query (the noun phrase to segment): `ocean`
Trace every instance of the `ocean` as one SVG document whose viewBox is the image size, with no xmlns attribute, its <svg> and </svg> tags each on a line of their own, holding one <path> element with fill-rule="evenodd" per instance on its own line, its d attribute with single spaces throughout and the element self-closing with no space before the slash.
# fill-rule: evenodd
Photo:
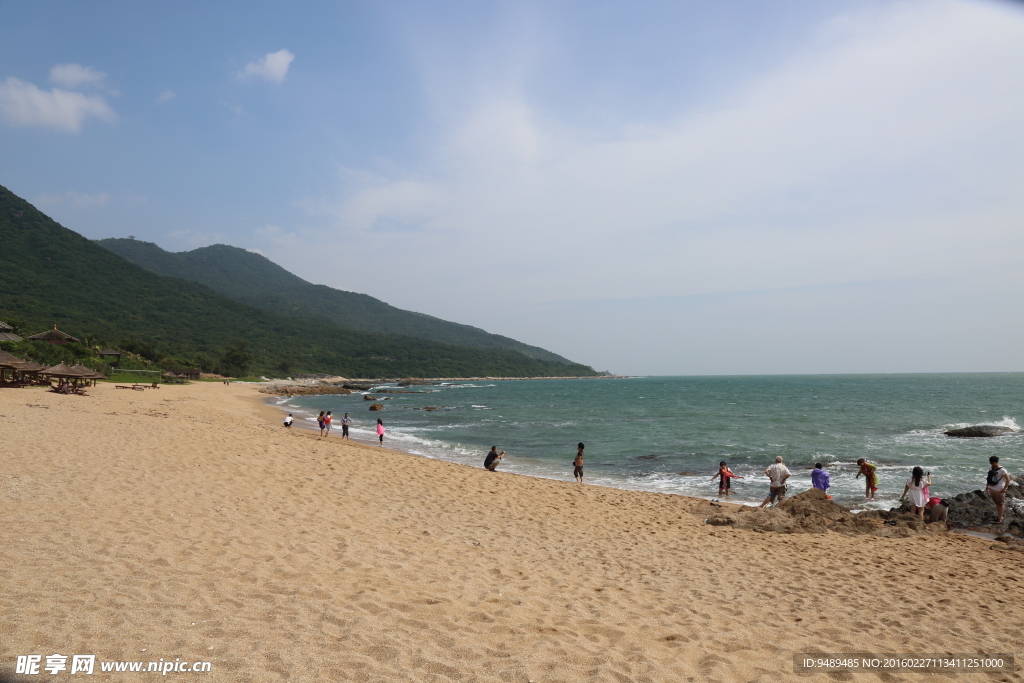
<svg viewBox="0 0 1024 683">
<path fill-rule="evenodd" d="M 831 472 L 833 500 L 854 509 L 887 509 L 897 503 L 912 468 L 918 464 L 933 475 L 933 494 L 947 496 L 984 487 L 989 455 L 997 455 L 1012 474 L 1020 474 L 1024 434 L 1018 432 L 995 438 L 951 438 L 942 434 L 946 429 L 981 424 L 1003 425 L 1016 430 L 1024 409 L 1024 373 L 998 374 L 670 377 L 575 380 L 475 381 L 401 388 L 429 393 L 395 394 L 375 393 L 387 409 L 371 413 L 361 393 L 275 399 L 280 408 L 313 425 L 319 410 L 331 410 L 337 418 L 347 411 L 356 422 L 351 435 L 358 440 L 376 441 L 373 429 L 379 416 L 387 427 L 385 446 L 423 456 L 479 466 L 492 444 L 507 452 L 500 470 L 570 482 L 577 441 L 586 443 L 586 480 L 588 484 L 717 499 L 717 483 L 709 480 L 723 460 L 744 479 L 734 480 L 732 502 L 761 503 L 768 491 L 764 468 L 781 455 L 792 472 L 790 494 L 810 488 L 810 469 L 819 461 Z M 879 491 L 875 502 L 864 501 L 864 478 L 855 479 L 858 457 L 878 465 Z M 338 426 L 330 438 L 340 438 Z"/>
</svg>

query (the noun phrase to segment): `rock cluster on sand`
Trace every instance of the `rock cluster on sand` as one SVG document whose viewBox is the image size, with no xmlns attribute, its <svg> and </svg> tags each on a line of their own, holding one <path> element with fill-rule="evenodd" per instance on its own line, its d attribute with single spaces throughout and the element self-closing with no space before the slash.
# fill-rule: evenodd
<svg viewBox="0 0 1024 683">
<path fill-rule="evenodd" d="M 931 532 L 946 531 L 946 527 L 943 523 L 925 524 L 913 515 L 880 511 L 854 513 L 828 499 L 823 491 L 812 489 L 787 499 L 775 508 L 741 508 L 738 512 L 717 514 L 707 519 L 708 524 L 746 529 L 761 532 L 790 533 L 823 533 L 829 530 L 847 534 L 869 534 L 874 536 L 903 537 Z"/>
<path fill-rule="evenodd" d="M 963 528 L 992 527 L 1018 535 L 1024 534 L 1024 488 L 1018 483 L 1011 483 L 1007 488 L 1006 504 L 1003 524 L 995 525 L 996 507 L 990 496 L 981 490 L 960 494 L 952 498 L 948 516 L 950 526 Z"/>
<path fill-rule="evenodd" d="M 968 427 L 950 430 L 944 432 L 947 436 L 960 437 L 993 437 L 1015 432 L 1011 428 L 995 425 L 976 425 Z"/>
</svg>

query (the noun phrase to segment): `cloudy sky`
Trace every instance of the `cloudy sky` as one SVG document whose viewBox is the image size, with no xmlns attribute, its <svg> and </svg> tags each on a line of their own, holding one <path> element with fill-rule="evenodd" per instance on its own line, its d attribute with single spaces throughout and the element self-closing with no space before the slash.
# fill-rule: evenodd
<svg viewBox="0 0 1024 683">
<path fill-rule="evenodd" d="M 1024 4 L 1000 0 L 629 2 L 512 2 L 72 3 L 0 3 L 0 181 L 65 225 L 91 238 L 134 235 L 176 252 L 219 242 L 255 249 L 309 281 L 371 294 L 392 304 L 506 334 L 602 369 L 634 374 L 733 374 L 1024 370 L 1020 343 L 1024 332 Z"/>
</svg>

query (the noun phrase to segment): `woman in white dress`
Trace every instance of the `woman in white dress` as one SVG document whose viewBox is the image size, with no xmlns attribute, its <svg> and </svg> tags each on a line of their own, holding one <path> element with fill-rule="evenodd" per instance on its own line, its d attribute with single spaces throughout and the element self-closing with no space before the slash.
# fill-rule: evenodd
<svg viewBox="0 0 1024 683">
<path fill-rule="evenodd" d="M 930 473 L 926 479 L 923 469 L 920 467 L 913 467 L 911 478 L 907 480 L 903 496 L 905 498 L 909 498 L 911 513 L 917 515 L 923 522 L 925 507 L 928 497 L 927 490 L 931 483 Z"/>
</svg>

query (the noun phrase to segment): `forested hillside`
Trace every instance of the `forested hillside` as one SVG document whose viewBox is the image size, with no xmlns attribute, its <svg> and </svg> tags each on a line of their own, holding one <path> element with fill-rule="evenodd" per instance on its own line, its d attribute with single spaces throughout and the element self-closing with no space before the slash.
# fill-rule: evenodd
<svg viewBox="0 0 1024 683">
<path fill-rule="evenodd" d="M 471 347 L 513 350 L 533 358 L 571 364 L 569 360 L 552 352 L 470 326 L 446 321 L 428 315 L 399 309 L 368 295 L 311 284 L 258 254 L 227 245 L 214 245 L 185 252 L 168 252 L 153 243 L 130 239 L 108 238 L 96 242 L 134 263 L 157 274 L 176 277 L 204 284 L 232 299 L 276 314 L 326 320 L 345 328 L 363 331 L 405 335 Z"/>
<path fill-rule="evenodd" d="M 278 315 L 234 301 L 206 286 L 181 279 L 155 275 L 53 221 L 24 200 L 0 186 L 0 316 L 20 320 L 23 336 L 55 325 L 79 338 L 88 335 L 113 346 L 132 346 L 136 353 L 155 361 L 165 357 L 202 361 L 244 363 L 248 372 L 280 375 L 301 372 L 327 372 L 356 377 L 449 376 L 546 376 L 595 374 L 591 368 L 534 359 L 513 351 L 464 347 L 406 336 L 378 334 L 341 329 L 333 325 L 303 318 Z"/>
</svg>

